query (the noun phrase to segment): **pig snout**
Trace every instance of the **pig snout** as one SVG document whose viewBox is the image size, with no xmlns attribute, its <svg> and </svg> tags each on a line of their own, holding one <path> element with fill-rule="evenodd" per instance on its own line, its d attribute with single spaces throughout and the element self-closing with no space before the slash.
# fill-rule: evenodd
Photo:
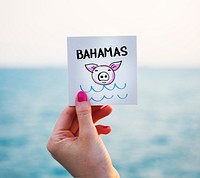
<svg viewBox="0 0 200 178">
<path fill-rule="evenodd" d="M 100 66 L 96 68 L 95 69 L 92 73 L 92 77 L 94 81 L 98 84 L 102 85 L 106 85 L 111 84 L 114 80 L 114 71 L 110 68 L 107 66 Z"/>
<path fill-rule="evenodd" d="M 109 74 L 106 72 L 100 72 L 98 76 L 98 80 L 101 81 L 105 81 L 105 82 L 109 80 L 110 78 Z"/>
</svg>

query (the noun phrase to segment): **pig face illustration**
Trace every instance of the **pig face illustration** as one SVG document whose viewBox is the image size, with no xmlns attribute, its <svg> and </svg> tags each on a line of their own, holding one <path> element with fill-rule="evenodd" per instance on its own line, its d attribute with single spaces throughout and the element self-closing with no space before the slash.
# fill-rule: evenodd
<svg viewBox="0 0 200 178">
<path fill-rule="evenodd" d="M 86 69 L 90 72 L 91 72 L 91 76 L 94 82 L 100 85 L 108 85 L 112 83 L 115 79 L 115 71 L 118 70 L 121 65 L 122 61 L 112 62 L 109 66 L 107 65 L 100 65 L 92 63 L 88 64 L 85 65 Z"/>
</svg>

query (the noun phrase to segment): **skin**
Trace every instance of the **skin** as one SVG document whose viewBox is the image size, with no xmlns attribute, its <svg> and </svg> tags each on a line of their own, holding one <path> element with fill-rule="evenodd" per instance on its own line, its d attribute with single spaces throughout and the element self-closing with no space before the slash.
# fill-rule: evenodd
<svg viewBox="0 0 200 178">
<path fill-rule="evenodd" d="M 111 126 L 97 125 L 95 127 L 95 123 L 99 120 L 107 116 L 112 112 L 112 108 L 109 106 L 99 106 L 91 107 L 89 100 L 80 102 L 76 98 L 76 107 L 67 107 L 61 114 L 56 124 L 47 144 L 47 148 L 55 160 L 57 160 L 64 168 L 70 172 L 73 177 L 78 178 L 120 178 L 118 173 L 113 166 L 111 159 L 107 150 L 99 134 L 108 134 L 111 130 Z"/>
</svg>

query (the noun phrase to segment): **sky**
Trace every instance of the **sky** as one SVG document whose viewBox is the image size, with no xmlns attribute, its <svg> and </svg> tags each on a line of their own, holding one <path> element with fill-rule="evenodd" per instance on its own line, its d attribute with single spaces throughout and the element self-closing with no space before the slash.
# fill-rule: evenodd
<svg viewBox="0 0 200 178">
<path fill-rule="evenodd" d="M 82 36 L 137 35 L 137 54 L 139 66 L 154 67 L 200 67 L 200 0 L 124 0 L 122 1 L 116 0 L 31 0 L 0 0 L 0 67 L 49 67 L 66 66 L 66 36 Z"/>
</svg>

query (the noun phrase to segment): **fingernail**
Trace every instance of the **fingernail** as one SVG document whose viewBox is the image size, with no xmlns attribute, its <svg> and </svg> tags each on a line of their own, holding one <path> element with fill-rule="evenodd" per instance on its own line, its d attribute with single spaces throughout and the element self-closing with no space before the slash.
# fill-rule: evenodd
<svg viewBox="0 0 200 178">
<path fill-rule="evenodd" d="M 105 129 L 106 129 L 110 127 L 111 126 L 101 126 Z"/>
<path fill-rule="evenodd" d="M 87 101 L 87 96 L 85 92 L 81 91 L 78 93 L 77 99 L 78 97 L 78 102 Z"/>
</svg>

